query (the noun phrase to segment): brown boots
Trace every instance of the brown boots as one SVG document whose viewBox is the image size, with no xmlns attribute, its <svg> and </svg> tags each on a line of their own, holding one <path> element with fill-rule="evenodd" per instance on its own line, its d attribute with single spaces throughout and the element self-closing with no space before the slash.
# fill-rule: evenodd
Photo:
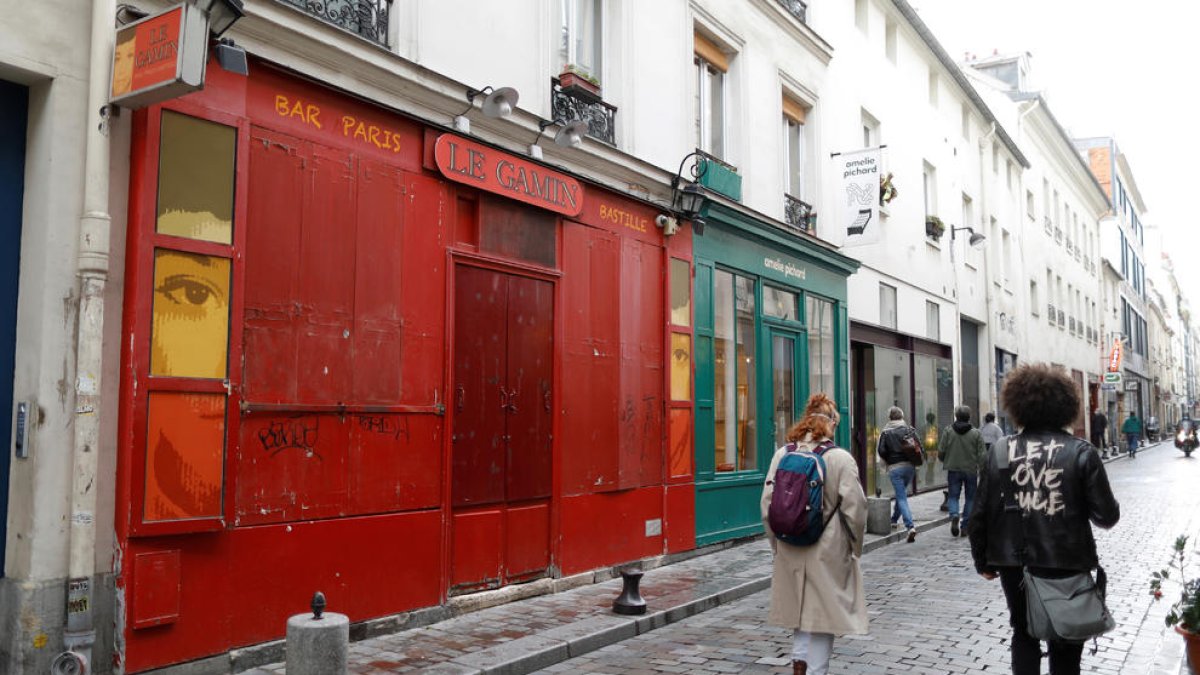
<svg viewBox="0 0 1200 675">
<path fill-rule="evenodd" d="M 806 675 L 808 665 L 806 661 L 795 660 L 793 663 L 793 675 Z"/>
</svg>

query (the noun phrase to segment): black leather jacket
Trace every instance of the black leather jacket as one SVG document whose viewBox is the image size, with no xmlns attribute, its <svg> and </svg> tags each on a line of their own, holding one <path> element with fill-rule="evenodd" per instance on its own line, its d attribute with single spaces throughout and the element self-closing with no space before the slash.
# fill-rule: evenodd
<svg viewBox="0 0 1200 675">
<path fill-rule="evenodd" d="M 901 463 L 910 463 L 900 447 L 900 441 L 907 432 L 916 435 L 916 430 L 908 425 L 895 426 L 897 427 L 885 428 L 880 434 L 877 445 L 877 455 L 885 464 L 889 466 Z"/>
<path fill-rule="evenodd" d="M 980 572 L 995 571 L 1000 567 L 1015 566 L 1071 570 L 1090 570 L 1098 564 L 1095 542 L 1090 524 L 1108 529 L 1118 522 L 1120 509 L 1111 489 L 1101 458 L 1089 443 L 1063 432 L 1029 432 L 1003 438 L 992 447 L 980 476 L 970 521 L 970 541 L 976 569 Z M 1001 452 L 1008 452 L 1009 468 L 1003 471 L 998 464 Z"/>
</svg>

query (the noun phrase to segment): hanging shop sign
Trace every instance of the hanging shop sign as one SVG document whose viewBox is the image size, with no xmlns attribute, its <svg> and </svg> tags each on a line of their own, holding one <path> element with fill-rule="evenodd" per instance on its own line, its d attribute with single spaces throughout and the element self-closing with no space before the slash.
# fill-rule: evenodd
<svg viewBox="0 0 1200 675">
<path fill-rule="evenodd" d="M 1121 372 L 1107 372 L 1103 374 L 1103 384 L 1110 385 L 1116 386 L 1121 384 L 1123 378 Z"/>
<path fill-rule="evenodd" d="M 1121 338 L 1117 337 L 1114 341 L 1113 348 L 1110 355 L 1108 369 L 1110 373 L 1118 372 L 1120 369 L 1122 357 L 1122 345 Z"/>
<path fill-rule="evenodd" d="M 110 93 L 110 103 L 127 108 L 139 108 L 181 96 L 202 88 L 204 81 L 208 36 L 207 22 L 202 12 L 190 4 L 183 4 L 124 26 L 117 31 L 114 49 Z"/>
<path fill-rule="evenodd" d="M 443 134 L 437 138 L 434 151 L 436 165 L 444 176 L 455 181 L 568 216 L 577 216 L 582 210 L 583 187 L 571 177 L 518 157 L 452 134 Z"/>
<path fill-rule="evenodd" d="M 881 152 L 879 147 L 835 154 L 835 168 L 841 181 L 836 209 L 838 226 L 844 228 L 846 247 L 877 242 L 880 237 L 879 209 L 880 203 Z"/>
</svg>

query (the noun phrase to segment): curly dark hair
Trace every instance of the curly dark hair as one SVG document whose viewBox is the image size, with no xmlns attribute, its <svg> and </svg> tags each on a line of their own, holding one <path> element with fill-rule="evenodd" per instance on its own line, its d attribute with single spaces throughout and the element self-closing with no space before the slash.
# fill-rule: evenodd
<svg viewBox="0 0 1200 675">
<path fill-rule="evenodd" d="M 1063 368 L 1043 363 L 1021 365 L 1007 375 L 1001 395 L 1002 403 L 1016 425 L 1026 431 L 1061 430 L 1071 424 L 1077 417 L 1081 408 L 1080 394 L 1075 383 Z"/>
</svg>

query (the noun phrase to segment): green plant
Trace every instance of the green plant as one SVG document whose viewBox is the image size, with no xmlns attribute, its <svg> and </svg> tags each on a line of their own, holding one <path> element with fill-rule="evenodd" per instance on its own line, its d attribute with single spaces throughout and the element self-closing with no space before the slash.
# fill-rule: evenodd
<svg viewBox="0 0 1200 675">
<path fill-rule="evenodd" d="M 943 234 L 946 227 L 943 222 L 937 215 L 926 215 L 926 230 L 927 234 L 936 238 L 940 238 Z"/>
<path fill-rule="evenodd" d="M 600 87 L 600 82 L 598 78 L 585 69 L 575 64 L 568 64 L 564 66 L 563 73 L 571 73 L 595 86 Z"/>
<path fill-rule="evenodd" d="M 1167 567 L 1152 574 L 1150 582 L 1150 591 L 1156 601 L 1164 596 L 1164 583 L 1169 582 L 1178 586 L 1180 592 L 1179 597 L 1169 610 L 1165 620 L 1166 626 L 1177 626 L 1191 633 L 1200 633 L 1200 578 L 1187 578 L 1185 570 L 1186 561 L 1185 552 L 1188 540 L 1187 535 L 1179 535 L 1172 546 L 1172 554 Z M 1171 575 L 1173 569 L 1178 572 L 1178 577 L 1173 579 Z"/>
<path fill-rule="evenodd" d="M 880 181 L 880 205 L 884 207 L 898 196 L 898 192 L 893 183 L 893 175 L 890 171 L 886 176 L 881 176 Z"/>
</svg>

